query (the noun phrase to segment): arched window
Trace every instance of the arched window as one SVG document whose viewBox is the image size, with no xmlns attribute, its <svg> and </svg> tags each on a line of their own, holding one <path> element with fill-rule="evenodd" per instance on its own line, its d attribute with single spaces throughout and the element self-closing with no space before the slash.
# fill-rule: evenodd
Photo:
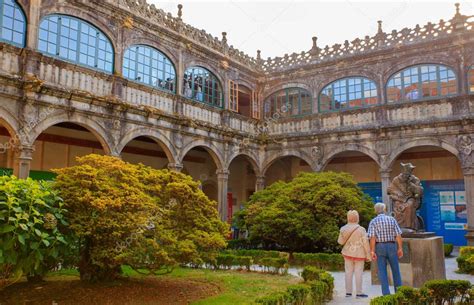
<svg viewBox="0 0 474 305">
<path fill-rule="evenodd" d="M 468 71 L 468 92 L 470 93 L 474 93 L 474 66 L 471 66 Z"/>
<path fill-rule="evenodd" d="M 96 69 L 104 72 L 113 73 L 113 60 L 114 54 L 111 42 L 101 31 L 92 25 L 84 21 L 74 17 L 63 15 L 51 15 L 44 18 L 40 23 L 38 49 L 42 52 L 68 61 Z"/>
<path fill-rule="evenodd" d="M 266 99 L 264 112 L 266 117 L 289 117 L 310 114 L 312 113 L 312 98 L 310 93 L 306 90 L 302 88 L 287 88 L 279 91 L 273 94 Z"/>
<path fill-rule="evenodd" d="M 220 84 L 216 76 L 212 73 L 206 69 L 201 67 L 191 67 L 186 70 L 184 75 L 183 84 L 183 93 L 185 97 L 214 106 L 223 107 L 223 98 L 222 89 Z"/>
<path fill-rule="evenodd" d="M 26 18 L 20 6 L 13 0 L 0 0 L 1 20 L 1 40 L 8 43 L 21 47 L 25 47 L 26 20 Z"/>
<path fill-rule="evenodd" d="M 456 76 L 454 72 L 451 68 L 441 65 L 432 65 L 421 65 L 409 67 L 391 76 L 387 83 L 387 98 L 388 102 L 393 102 L 415 100 L 425 99 L 435 97 L 453 95 L 457 93 L 457 87 Z"/>
<path fill-rule="evenodd" d="M 175 92 L 175 82 L 176 74 L 172 63 L 168 57 L 156 49 L 145 45 L 132 45 L 124 52 L 123 71 L 123 77 L 164 90 Z"/>
<path fill-rule="evenodd" d="M 376 104 L 378 103 L 377 90 L 376 84 L 372 80 L 362 77 L 349 77 L 337 80 L 324 87 L 319 96 L 319 111 L 322 112 L 343 109 L 362 107 Z"/>
</svg>

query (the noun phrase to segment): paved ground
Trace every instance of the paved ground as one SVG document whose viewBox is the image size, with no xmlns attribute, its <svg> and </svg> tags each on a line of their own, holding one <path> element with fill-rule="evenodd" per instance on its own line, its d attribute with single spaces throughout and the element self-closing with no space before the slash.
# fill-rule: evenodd
<svg viewBox="0 0 474 305">
<path fill-rule="evenodd" d="M 369 299 L 356 299 L 355 297 L 349 298 L 345 298 L 345 293 L 344 272 L 331 272 L 335 279 L 335 293 L 333 301 L 328 304 L 369 304 L 371 298 L 381 295 L 381 290 L 380 285 L 370 285 L 370 271 L 365 271 L 363 277 L 363 286 L 365 289 L 365 293 L 369 295 Z M 457 279 L 468 280 L 474 283 L 474 276 L 469 275 L 465 274 L 460 274 L 454 273 L 457 269 L 456 257 L 452 257 L 445 260 L 447 279 Z M 393 293 L 393 286 L 391 290 Z"/>
</svg>

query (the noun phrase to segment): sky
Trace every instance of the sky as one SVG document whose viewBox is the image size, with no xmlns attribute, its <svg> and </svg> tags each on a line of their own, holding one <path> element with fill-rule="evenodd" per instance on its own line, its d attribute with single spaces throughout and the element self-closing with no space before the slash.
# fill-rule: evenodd
<svg viewBox="0 0 474 305">
<path fill-rule="evenodd" d="M 283 0 L 277 1 L 260 0 L 255 1 L 231 0 L 211 1 L 195 0 L 147 0 L 149 2 L 176 16 L 178 3 L 183 4 L 183 21 L 199 29 L 203 29 L 214 36 L 221 38 L 223 32 L 227 32 L 228 43 L 251 56 L 256 57 L 257 50 L 261 50 L 262 58 L 281 56 L 287 53 L 306 51 L 312 47 L 312 36 L 318 37 L 318 46 L 322 48 L 325 46 L 367 36 L 373 36 L 377 30 L 377 20 L 383 20 L 382 28 L 386 32 L 390 32 L 394 29 L 400 30 L 406 27 L 413 28 L 417 24 L 424 25 L 429 22 L 437 23 L 440 19 L 449 20 L 454 16 L 455 10 L 454 1 L 422 1 L 418 0 L 386 1 L 381 0 L 373 2 L 349 0 L 321 1 Z M 474 15 L 474 1 L 458 1 L 461 5 L 461 13 L 468 15 Z"/>
</svg>

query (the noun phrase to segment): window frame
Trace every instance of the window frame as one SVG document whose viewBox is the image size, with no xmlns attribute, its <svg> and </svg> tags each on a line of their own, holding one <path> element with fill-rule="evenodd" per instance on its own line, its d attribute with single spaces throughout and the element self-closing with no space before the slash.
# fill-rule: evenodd
<svg viewBox="0 0 474 305">
<path fill-rule="evenodd" d="M 466 75 L 467 85 L 467 93 L 470 94 L 474 94 L 474 65 L 469 65 L 467 71 Z M 473 76 L 473 82 L 472 84 L 473 90 L 471 90 L 470 75 L 471 73 Z"/>
<path fill-rule="evenodd" d="M 385 98 L 387 104 L 403 103 L 412 102 L 423 101 L 441 98 L 446 97 L 451 97 L 459 95 L 460 92 L 458 83 L 459 79 L 454 68 L 444 64 L 430 63 L 423 63 L 419 64 L 408 66 L 392 74 L 387 80 L 385 87 Z M 427 67 L 430 66 L 436 66 L 436 79 L 438 95 L 434 96 L 423 97 L 423 85 L 421 69 L 423 67 Z M 417 70 L 417 91 L 419 98 L 413 99 L 406 99 L 405 84 L 404 78 L 405 78 L 404 72 L 414 68 L 418 69 Z M 455 93 L 451 94 L 441 95 L 441 88 L 442 90 L 441 84 L 440 69 L 441 67 L 446 68 L 447 72 L 451 71 L 454 75 L 455 87 Z M 388 91 L 389 86 L 389 82 L 398 74 L 400 74 L 400 94 L 403 98 L 402 99 L 390 101 Z"/>
<path fill-rule="evenodd" d="M 177 86 L 177 75 L 175 66 L 173 62 L 165 53 L 154 47 L 146 44 L 132 44 L 127 47 L 124 51 L 122 61 L 122 75 L 125 79 L 130 80 L 137 83 L 145 85 L 158 90 L 171 93 L 176 94 Z M 173 90 L 168 89 L 160 86 L 155 86 L 151 83 L 147 83 L 143 81 L 124 76 L 124 69 L 126 69 L 124 64 L 125 60 L 125 56 L 126 52 L 133 48 L 137 48 L 134 52 L 136 53 L 134 60 L 135 62 L 134 73 L 139 75 L 138 68 L 139 63 L 138 58 L 139 54 L 138 53 L 138 47 L 143 47 L 149 49 L 156 52 L 164 57 L 164 59 L 168 61 L 173 70 L 174 75 L 173 84 Z M 166 65 L 164 62 L 163 69 L 161 72 L 163 79 L 165 79 L 166 73 Z M 149 75 L 151 80 L 153 75 L 152 70 L 153 72 L 153 67 L 151 64 L 148 68 Z M 129 66 L 128 70 L 132 70 Z M 159 73 L 161 71 L 158 69 Z"/>
<path fill-rule="evenodd" d="M 115 50 L 112 41 L 108 35 L 97 26 L 86 20 L 67 14 L 52 13 L 45 16 L 39 22 L 37 34 L 37 50 L 46 55 L 93 70 L 108 74 L 113 74 L 115 71 Z M 61 41 L 61 30 L 62 24 L 60 21 L 62 17 L 78 21 L 78 37 L 76 41 L 77 46 L 75 50 L 76 54 L 76 60 L 74 61 L 60 55 Z M 81 63 L 79 59 L 81 54 L 81 44 L 82 24 L 85 24 L 92 28 L 96 31 L 96 45 L 94 59 L 94 66 L 83 63 Z M 47 51 L 40 50 L 40 32 L 42 23 L 50 17 L 58 17 L 56 39 L 55 43 L 56 49 L 55 55 Z M 98 67 L 98 61 L 102 60 L 107 63 L 106 59 L 99 59 L 99 54 L 100 33 L 105 37 L 111 48 L 111 70 L 109 71 Z M 89 47 L 88 42 L 87 45 Z"/>
<path fill-rule="evenodd" d="M 224 108 L 224 93 L 222 85 L 219 79 L 213 72 L 206 68 L 201 66 L 195 65 L 197 66 L 191 66 L 185 69 L 183 76 L 183 88 L 182 92 L 183 96 L 194 101 L 199 102 L 206 105 L 222 109 Z M 211 90 L 212 94 L 210 95 L 205 93 L 205 83 L 202 83 L 203 91 L 200 92 L 203 94 L 203 100 L 199 100 L 199 99 L 195 97 L 195 79 L 196 78 L 192 77 L 191 82 L 191 97 L 186 96 L 186 90 L 184 82 L 188 80 L 184 78 L 185 75 L 189 75 L 188 71 L 192 70 L 193 73 L 190 75 L 194 76 L 194 69 L 201 69 L 205 73 L 207 72 L 211 77 L 212 82 L 211 86 L 212 86 Z M 211 103 L 204 100 L 204 95 L 211 96 Z M 220 99 L 214 96 L 216 92 L 221 94 Z M 219 101 L 219 105 L 213 104 L 212 101 L 214 100 Z M 216 84 L 217 88 L 213 89 Z M 199 85 L 199 83 L 196 84 Z"/>
<path fill-rule="evenodd" d="M 304 88 L 300 87 L 289 87 L 287 88 L 283 88 L 274 92 L 268 96 L 264 101 L 264 107 L 266 107 L 266 104 L 270 103 L 269 115 L 265 117 L 272 117 L 276 113 L 281 113 L 281 111 L 276 111 L 278 108 L 279 110 L 278 103 L 278 99 L 275 97 L 283 91 L 285 92 L 285 104 L 288 105 L 290 104 L 289 95 L 290 91 L 297 89 L 298 91 L 298 114 L 291 114 L 293 108 L 293 104 L 289 111 L 284 113 L 289 113 L 289 115 L 281 116 L 279 117 L 284 118 L 295 118 L 307 116 L 313 114 L 314 107 L 313 104 L 313 97 L 310 91 Z M 308 95 L 310 100 L 310 105 L 311 105 L 309 113 L 302 113 L 302 95 Z M 267 112 L 264 111 L 264 115 L 267 115 Z M 275 110 L 274 114 L 272 110 Z"/>
<path fill-rule="evenodd" d="M 318 95 L 318 113 L 326 113 L 344 111 L 374 107 L 375 106 L 380 105 L 380 97 L 377 84 L 374 80 L 364 76 L 357 75 L 355 76 L 349 76 L 337 79 L 325 85 L 320 91 Z M 360 106 L 351 106 L 344 108 L 335 109 L 335 101 L 334 84 L 340 81 L 345 81 L 344 87 L 346 88 L 345 93 L 346 99 L 346 103 L 348 104 L 356 99 L 349 99 L 350 87 L 349 80 L 360 80 L 361 97 L 360 99 L 363 104 Z M 331 87 L 333 94 L 330 103 L 330 110 L 321 110 L 321 98 L 325 89 Z M 375 94 L 376 104 L 370 104 L 364 103 L 368 100 L 375 96 L 366 97 L 364 85 L 366 81 L 375 85 L 376 96 Z M 368 90 L 373 90 L 369 88 Z"/>
<path fill-rule="evenodd" d="M 228 109 L 231 111 L 238 113 L 239 111 L 239 85 L 238 83 L 231 80 L 229 80 L 228 95 Z"/>
<path fill-rule="evenodd" d="M 6 43 L 22 48 L 26 47 L 28 21 L 25 13 L 22 7 L 18 2 L 17 0 L 12 0 L 13 4 L 14 4 L 14 8 L 18 8 L 23 18 L 23 31 L 22 33 L 23 39 L 22 43 L 17 43 L 12 40 L 4 39 L 3 36 L 3 28 L 4 30 L 3 24 L 4 14 L 5 0 L 0 0 L 0 41 Z M 12 29 L 8 29 L 12 31 L 14 30 Z"/>
</svg>

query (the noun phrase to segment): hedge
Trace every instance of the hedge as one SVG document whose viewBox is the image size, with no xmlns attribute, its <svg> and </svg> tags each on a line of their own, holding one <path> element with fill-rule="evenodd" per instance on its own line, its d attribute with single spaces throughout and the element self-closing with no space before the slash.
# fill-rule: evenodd
<svg viewBox="0 0 474 305">
<path fill-rule="evenodd" d="M 317 304 L 321 304 L 332 299 L 334 284 L 334 278 L 327 272 L 310 266 L 305 268 L 303 271 L 304 274 L 317 274 L 318 279 L 309 280 L 302 284 L 290 285 L 285 292 L 273 293 L 270 295 L 262 297 L 256 300 L 256 303 L 266 305 L 296 305 Z M 316 276 L 311 277 L 316 279 Z"/>
<path fill-rule="evenodd" d="M 338 253 L 328 254 L 330 253 L 293 253 L 292 258 L 290 261 L 290 265 L 303 266 L 314 266 L 318 268 L 333 271 L 337 271 L 344 270 L 344 259 L 342 255 Z"/>
<path fill-rule="evenodd" d="M 230 254 L 238 256 L 251 256 L 255 264 L 259 263 L 261 259 L 266 258 L 284 258 L 288 259 L 289 257 L 289 253 L 285 252 L 274 251 L 260 250 L 248 250 L 242 249 L 238 250 L 225 250 L 220 253 L 226 254 Z"/>
<path fill-rule="evenodd" d="M 473 287 L 469 281 L 465 280 L 432 280 L 425 283 L 422 288 L 418 289 L 407 287 L 399 287 L 396 293 L 392 295 L 377 297 L 371 300 L 370 305 L 403 305 L 407 304 L 414 305 L 449 304 L 470 304 L 471 300 L 474 300 Z"/>
<path fill-rule="evenodd" d="M 274 273 L 281 273 L 286 274 L 288 269 L 288 259 L 285 257 L 265 257 L 258 259 L 258 263 L 254 261 L 253 257 L 249 256 L 240 256 L 232 254 L 224 253 L 220 253 L 217 257 L 215 262 L 207 263 L 216 269 L 230 269 L 233 267 L 237 267 L 244 268 L 250 272 L 252 265 L 257 264 L 264 269 L 265 272 Z"/>
<path fill-rule="evenodd" d="M 445 257 L 449 257 L 451 254 L 453 250 L 453 244 L 444 244 L 444 253 Z"/>
</svg>

